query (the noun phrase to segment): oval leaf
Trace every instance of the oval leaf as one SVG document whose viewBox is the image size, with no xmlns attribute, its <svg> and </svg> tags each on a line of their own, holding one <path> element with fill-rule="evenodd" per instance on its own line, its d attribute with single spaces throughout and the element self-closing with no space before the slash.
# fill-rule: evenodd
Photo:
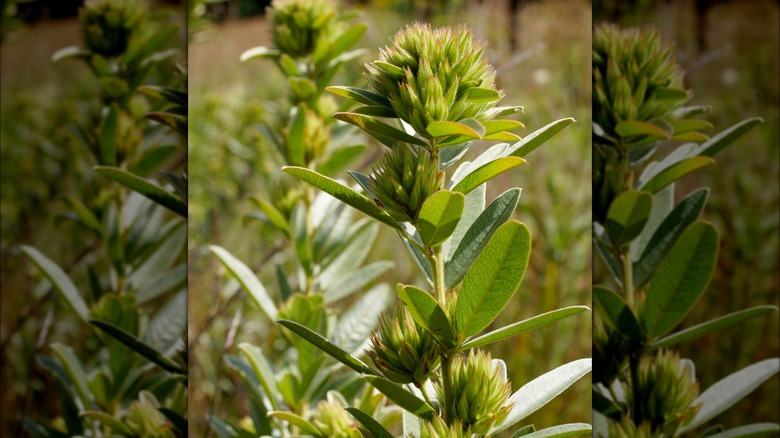
<svg viewBox="0 0 780 438">
<path fill-rule="evenodd" d="M 575 121 L 573 118 L 565 118 L 553 122 L 541 128 L 526 136 L 520 141 L 516 143 L 506 150 L 504 156 L 513 156 L 522 157 L 526 156 L 563 129 Z"/>
<path fill-rule="evenodd" d="M 636 317 L 631 309 L 617 293 L 607 288 L 600 286 L 595 286 L 593 289 L 593 299 L 595 308 L 606 324 L 615 330 L 634 346 L 641 342 L 642 335 L 640 327 Z"/>
<path fill-rule="evenodd" d="M 637 136 L 649 136 L 664 139 L 669 138 L 669 134 L 657 125 L 642 121 L 632 120 L 630 121 L 625 121 L 618 123 L 615 127 L 615 132 L 623 138 Z"/>
<path fill-rule="evenodd" d="M 398 141 L 422 146 L 427 144 L 426 142 L 405 132 L 384 123 L 378 121 L 372 117 L 360 114 L 347 112 L 338 112 L 333 115 L 334 118 L 356 126 L 375 137 L 387 146 L 392 148 L 394 145 L 386 140 L 387 138 Z"/>
<path fill-rule="evenodd" d="M 435 138 L 450 136 L 454 136 L 454 135 L 466 137 L 463 141 L 468 141 L 468 139 L 480 139 L 482 136 L 472 128 L 464 124 L 453 121 L 435 121 L 428 125 L 426 129 L 429 134 Z"/>
<path fill-rule="evenodd" d="M 628 244 L 634 239 L 639 236 L 648 220 L 652 209 L 653 197 L 648 193 L 631 190 L 619 195 L 612 203 L 609 208 L 606 221 L 606 230 L 612 244 L 616 246 L 622 246 Z"/>
<path fill-rule="evenodd" d="M 719 240 L 717 232 L 711 224 L 699 221 L 689 226 L 660 265 L 650 285 L 647 295 L 645 309 L 645 324 L 648 334 L 655 336 L 663 335 L 679 323 L 693 306 L 704 290 L 713 272 L 719 248 Z"/>
<path fill-rule="evenodd" d="M 709 157 L 698 156 L 685 159 L 675 163 L 658 172 L 647 181 L 643 182 L 639 182 L 640 189 L 651 193 L 655 193 L 684 176 L 710 164 L 714 164 L 714 160 Z"/>
<path fill-rule="evenodd" d="M 487 181 L 504 172 L 527 162 L 523 159 L 518 157 L 501 157 L 482 166 L 470 173 L 466 176 L 452 188 L 452 191 L 463 193 L 468 193 Z"/>
<path fill-rule="evenodd" d="M 499 227 L 466 275 L 454 309 L 454 321 L 459 337 L 464 338 L 478 333 L 490 324 L 506 305 L 522 280 L 529 259 L 531 247 L 531 237 L 528 229 L 522 222 L 510 221 Z"/>
<path fill-rule="evenodd" d="M 466 101 L 474 103 L 488 103 L 496 101 L 502 97 L 498 91 L 492 89 L 480 88 L 476 87 L 468 89 L 466 96 Z"/>
<path fill-rule="evenodd" d="M 414 286 L 405 286 L 400 283 L 397 287 L 399 298 L 416 322 L 426 330 L 445 347 L 451 347 L 455 338 L 450 322 L 445 312 L 431 295 L 424 291 Z"/>
<path fill-rule="evenodd" d="M 453 233 L 463 213 L 465 202 L 465 197 L 463 194 L 444 190 L 435 193 L 431 196 L 423 203 L 418 217 L 417 228 L 423 243 L 429 247 L 439 246 L 445 240 Z"/>
</svg>

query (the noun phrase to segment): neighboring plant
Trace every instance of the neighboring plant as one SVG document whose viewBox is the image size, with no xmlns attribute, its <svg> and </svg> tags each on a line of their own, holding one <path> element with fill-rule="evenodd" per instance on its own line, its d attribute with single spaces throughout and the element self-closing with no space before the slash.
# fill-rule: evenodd
<svg viewBox="0 0 780 438">
<path fill-rule="evenodd" d="M 581 359 L 562 366 L 530 382 L 512 394 L 504 361 L 492 358 L 477 348 L 588 309 L 581 305 L 556 310 L 482 334 L 512 298 L 523 277 L 532 245 L 527 226 L 510 218 L 520 197 L 520 188 L 509 189 L 485 206 L 486 183 L 496 176 L 525 163 L 524 157 L 574 120 L 569 117 L 552 123 L 522 139 L 508 131 L 523 127 L 519 121 L 496 118 L 518 112 L 520 107 L 496 107 L 503 94 L 495 87 L 495 73 L 484 57 L 484 46 L 475 42 L 466 27 L 433 29 L 425 25 L 411 25 L 399 32 L 380 54 L 380 59 L 365 66 L 370 89 L 328 87 L 330 92 L 365 105 L 350 112 L 337 112 L 333 117 L 357 126 L 388 147 L 370 176 L 351 170 L 350 174 L 366 194 L 308 168 L 287 166 L 283 171 L 323 191 L 397 232 L 429 283 L 428 291 L 413 285 L 398 284 L 397 291 L 402 305 L 383 318 L 366 351 L 374 368 L 340 346 L 337 338 L 323 330 L 290 319 L 279 319 L 279 324 L 339 361 L 403 409 L 403 437 L 493 436 L 513 427 L 591 370 L 591 359 Z M 359 423 L 364 436 L 392 437 L 387 427 L 358 405 L 346 408 Z M 567 424 L 535 432 L 532 425 L 519 430 L 528 436 L 564 436 L 591 431 L 589 424 Z M 448 176 L 446 171 L 463 157 L 474 139 L 514 141 L 492 146 L 471 162 L 465 162 Z M 279 416 L 304 433 L 313 433 L 317 426 L 301 417 Z M 395 119 L 400 125 L 392 126 L 377 118 Z"/>
<path fill-rule="evenodd" d="M 745 120 L 710 138 L 698 131 L 713 128 L 709 122 L 692 117 L 709 111 L 708 107 L 684 106 L 692 94 L 683 88 L 683 71 L 673 60 L 673 51 L 654 30 L 621 29 L 605 24 L 593 32 L 593 142 L 594 244 L 618 291 L 599 285 L 592 289 L 598 318 L 594 323 L 594 431 L 597 436 L 641 437 L 678 435 L 697 430 L 780 370 L 780 358 L 767 359 L 749 366 L 721 380 L 700 393 L 693 362 L 681 358 L 669 348 L 752 318 L 778 310 L 773 306 L 758 306 L 725 315 L 673 332 L 705 290 L 715 268 L 719 247 L 718 231 L 711 224 L 699 219 L 710 191 L 699 187 L 675 204 L 675 181 L 715 161 L 711 157 L 762 121 L 759 117 Z M 777 433 L 780 425 L 763 423 L 724 431 L 722 425 L 709 428 L 703 435 L 714 437 L 758 436 Z M 664 140 L 686 141 L 665 156 L 650 163 Z"/>
<path fill-rule="evenodd" d="M 275 257 L 276 294 L 268 291 L 253 271 L 224 248 L 212 244 L 210 250 L 270 320 L 286 318 L 332 337 L 339 347 L 354 354 L 360 353 L 390 300 L 390 288 L 376 280 L 394 265 L 384 260 L 363 265 L 378 235 L 379 225 L 365 219 L 354 221 L 352 211 L 329 197 L 302 184 L 280 181 L 269 186 L 269 195 L 252 198 L 260 211 L 248 216 L 272 228 L 280 238 L 266 260 Z M 304 165 L 335 176 L 363 151 L 365 147 L 349 145 L 348 129 L 334 126 L 329 114 L 337 108 L 333 97 L 322 93 L 328 82 L 346 62 L 365 52 L 361 49 L 349 51 L 367 29 L 364 24 L 351 24 L 348 19 L 337 14 L 334 3 L 303 0 L 274 1 L 269 11 L 273 47 L 251 48 L 240 57 L 244 61 L 258 57 L 273 60 L 287 80 L 288 103 L 267 103 L 268 110 L 260 131 L 279 153 L 278 165 Z M 259 345 L 246 342 L 238 344 L 242 356 L 225 355 L 224 360 L 242 386 L 248 399 L 250 418 L 227 422 L 214 413 L 209 417 L 210 428 L 221 437 L 269 435 L 296 436 L 303 434 L 325 437 L 338 436 L 360 437 L 353 419 L 344 408 L 355 404 L 382 423 L 389 425 L 400 421 L 400 409 L 391 406 L 368 385 L 339 370 L 344 367 L 286 330 L 273 328 Z M 337 306 L 355 294 L 360 294 L 346 310 L 340 311 Z"/>
<path fill-rule="evenodd" d="M 152 67 L 175 52 L 162 50 L 178 28 L 165 24 L 156 31 L 147 19 L 145 5 L 136 1 L 109 0 L 87 2 L 80 15 L 85 48 L 66 48 L 54 55 L 55 61 L 72 55 L 85 61 L 91 68 L 100 92 L 100 106 L 94 110 L 93 124 L 79 127 L 82 140 L 94 157 L 77 157 L 100 173 L 130 188 L 133 192 L 95 174 L 83 195 L 67 194 L 68 216 L 90 234 L 73 266 L 87 273 L 82 284 L 38 249 L 27 245 L 21 248 L 42 273 L 41 284 L 56 290 L 85 327 L 98 328 L 85 332 L 83 345 L 50 344 L 52 356 L 38 355 L 38 364 L 51 373 L 62 403 L 62 417 L 45 425 L 25 416 L 21 421 L 30 436 L 111 436 L 118 435 L 157 437 L 185 436 L 187 431 L 187 355 L 182 342 L 185 331 L 187 306 L 186 231 L 186 177 L 165 173 L 177 193 L 172 193 L 145 178 L 176 154 L 186 157 L 181 144 L 162 146 L 156 143 L 171 140 L 161 126 L 151 126 L 144 117 L 170 125 L 186 138 L 186 69 L 181 88 L 144 86 L 147 93 L 164 98 L 168 105 L 160 110 L 145 114 L 150 106 L 136 92 Z"/>
</svg>

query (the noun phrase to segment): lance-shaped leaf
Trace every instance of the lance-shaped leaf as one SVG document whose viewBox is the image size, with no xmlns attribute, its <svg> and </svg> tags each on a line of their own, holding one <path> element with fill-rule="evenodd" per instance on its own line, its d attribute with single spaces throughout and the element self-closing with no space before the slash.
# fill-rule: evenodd
<svg viewBox="0 0 780 438">
<path fill-rule="evenodd" d="M 642 335 L 639 323 L 636 317 L 631 309 L 619 295 L 613 291 L 603 286 L 595 286 L 593 289 L 593 296 L 594 306 L 605 323 L 616 331 L 634 346 L 641 342 Z"/>
<path fill-rule="evenodd" d="M 500 99 L 501 97 L 500 93 L 496 90 L 484 88 L 475 87 L 467 90 L 466 96 L 466 101 L 474 103 L 487 103 L 496 101 Z"/>
<path fill-rule="evenodd" d="M 93 403 L 93 395 L 90 389 L 83 366 L 70 347 L 57 343 L 53 343 L 50 347 L 62 364 L 68 379 L 73 386 L 78 396 L 82 401 L 84 407 L 91 407 Z"/>
<path fill-rule="evenodd" d="M 326 192 L 334 197 L 371 217 L 401 231 L 402 227 L 385 212 L 378 207 L 375 203 L 356 191 L 332 179 L 306 168 L 285 166 L 283 171 Z"/>
<path fill-rule="evenodd" d="M 435 138 L 451 136 L 459 136 L 464 137 L 463 141 L 467 141 L 471 139 L 478 139 L 482 138 L 482 135 L 466 124 L 453 121 L 435 121 L 428 125 L 426 129 L 429 134 Z"/>
<path fill-rule="evenodd" d="M 645 325 L 648 335 L 661 336 L 678 324 L 695 304 L 708 283 L 713 272 L 719 248 L 719 241 L 717 232 L 711 224 L 698 221 L 688 227 L 660 265 L 650 284 L 645 305 Z"/>
<path fill-rule="evenodd" d="M 522 280 L 528 263 L 531 247 L 531 237 L 528 228 L 518 221 L 509 221 L 499 227 L 466 275 L 454 309 L 454 322 L 460 339 L 472 336 L 487 327 L 504 308 Z"/>
<path fill-rule="evenodd" d="M 297 166 L 304 166 L 305 154 L 304 135 L 306 119 L 306 111 L 304 107 L 298 107 L 290 121 L 289 131 L 287 142 L 287 147 L 289 156 L 290 164 Z"/>
<path fill-rule="evenodd" d="M 379 261 L 367 265 L 357 270 L 353 271 L 328 287 L 324 292 L 324 302 L 327 304 L 335 302 L 342 299 L 363 288 L 394 266 L 394 263 L 389 261 Z"/>
<path fill-rule="evenodd" d="M 469 341 L 463 344 L 462 349 L 468 349 L 482 346 L 508 338 L 529 330 L 547 325 L 565 317 L 591 309 L 585 306 L 570 306 L 541 314 L 528 319 L 511 324 L 485 334 Z"/>
<path fill-rule="evenodd" d="M 269 411 L 268 416 L 278 418 L 291 424 L 299 428 L 304 433 L 314 436 L 322 436 L 318 428 L 307 420 L 300 416 L 294 413 L 286 411 Z"/>
<path fill-rule="evenodd" d="M 759 117 L 753 117 L 740 122 L 730 127 L 716 135 L 704 143 L 698 146 L 692 151 L 691 155 L 698 155 L 711 157 L 729 145 L 760 123 L 763 123 L 763 119 Z"/>
<path fill-rule="evenodd" d="M 623 138 L 638 136 L 649 136 L 662 139 L 666 139 L 670 137 L 668 133 L 663 129 L 655 124 L 636 120 L 632 120 L 630 121 L 625 121 L 618 123 L 615 127 L 615 132 Z"/>
<path fill-rule="evenodd" d="M 375 376 L 364 376 L 363 378 L 383 394 L 390 400 L 397 404 L 398 406 L 416 416 L 425 419 L 429 419 L 433 416 L 434 412 L 433 408 L 424 401 L 409 391 L 398 385 L 386 379 Z"/>
<path fill-rule="evenodd" d="M 720 414 L 728 409 L 767 380 L 780 371 L 780 358 L 771 358 L 751 365 L 720 380 L 707 389 L 692 404 L 701 406 L 693 420 L 678 432 L 683 433 L 694 429 Z"/>
<path fill-rule="evenodd" d="M 109 109 L 108 113 L 101 123 L 99 133 L 99 142 L 101 153 L 101 164 L 112 166 L 116 166 L 116 133 L 118 114 L 117 107 L 112 105 Z"/>
<path fill-rule="evenodd" d="M 670 120 L 669 122 L 672 126 L 674 130 L 675 135 L 677 134 L 708 129 L 712 129 L 713 125 L 709 122 L 705 120 L 695 119 L 680 119 L 678 120 Z"/>
<path fill-rule="evenodd" d="M 463 278 L 482 250 L 498 228 L 506 222 L 515 210 L 517 202 L 520 198 L 520 189 L 512 188 L 496 197 L 477 218 L 460 241 L 451 258 L 444 267 L 444 284 L 449 288 L 455 287 Z"/>
<path fill-rule="evenodd" d="M 157 410 L 164 415 L 166 419 L 170 421 L 175 428 L 183 435 L 188 432 L 188 425 L 186 417 L 180 414 L 169 408 L 165 407 L 158 407 Z M 131 430 L 128 434 L 132 434 Z"/>
<path fill-rule="evenodd" d="M 639 180 L 639 188 L 644 191 L 655 193 L 684 176 L 710 164 L 714 164 L 714 160 L 710 158 L 701 156 L 696 156 L 679 161 L 656 172 L 651 172 L 650 175 L 652 175 L 649 179 Z M 644 174 L 641 176 L 648 178 Z"/>
<path fill-rule="evenodd" d="M 703 209 L 708 197 L 709 189 L 703 188 L 692 192 L 678 204 L 662 221 L 648 241 L 643 252 L 633 267 L 633 279 L 634 287 L 638 288 L 644 286 L 650 279 L 664 258 L 686 228 L 696 220 Z"/>
<path fill-rule="evenodd" d="M 592 427 L 590 424 L 582 423 L 571 423 L 551 427 L 529 433 L 521 436 L 527 438 L 561 438 L 579 435 L 590 435 L 592 431 Z"/>
<path fill-rule="evenodd" d="M 377 120 L 371 117 L 356 113 L 342 112 L 338 112 L 332 116 L 337 119 L 355 125 L 376 138 L 388 147 L 394 147 L 394 143 L 386 141 L 389 139 L 422 146 L 427 144 L 426 142 L 405 132 Z"/>
<path fill-rule="evenodd" d="M 95 420 L 103 424 L 119 434 L 131 436 L 135 433 L 130 428 L 112 415 L 101 411 L 81 411 L 79 416 L 93 420 Z"/>
<path fill-rule="evenodd" d="M 768 305 L 758 306 L 735 312 L 701 323 L 672 334 L 656 341 L 649 347 L 654 348 L 664 348 L 692 340 L 712 332 L 726 328 L 752 318 L 772 312 L 777 311 L 778 307 Z"/>
<path fill-rule="evenodd" d="M 149 199 L 178 214 L 183 217 L 187 218 L 188 214 L 187 203 L 180 199 L 175 195 L 152 183 L 138 176 L 121 169 L 113 167 L 98 166 L 94 169 L 99 173 L 110 178 L 131 189 L 139 193 Z"/>
<path fill-rule="evenodd" d="M 318 44 L 312 56 L 312 62 L 318 66 L 332 59 L 357 43 L 368 27 L 364 24 L 360 23 L 352 26 L 335 38 L 332 43 L 324 44 Z"/>
<path fill-rule="evenodd" d="M 81 201 L 72 196 L 65 196 L 64 199 L 83 224 L 94 231 L 100 236 L 102 237 L 103 231 L 99 221 L 91 210 L 84 205 Z"/>
<path fill-rule="evenodd" d="M 89 322 L 149 360 L 169 372 L 176 374 L 187 375 L 187 370 L 183 369 L 172 360 L 168 358 L 162 353 L 149 346 L 133 335 L 118 327 L 106 321 L 98 320 L 90 320 Z"/>
<path fill-rule="evenodd" d="M 652 209 L 653 197 L 648 193 L 632 190 L 621 193 L 611 204 L 608 212 L 605 226 L 608 235 L 612 244 L 616 246 L 622 246 L 628 244 L 640 234 L 648 220 Z"/>
<path fill-rule="evenodd" d="M 780 424 L 774 423 L 755 423 L 726 430 L 712 434 L 704 435 L 707 438 L 751 438 L 769 436 L 778 436 L 780 433 Z"/>
<path fill-rule="evenodd" d="M 374 372 L 364 363 L 331 342 L 321 335 L 302 325 L 296 322 L 288 320 L 278 320 L 277 323 L 289 329 L 307 341 L 343 364 L 356 371 L 362 374 L 374 374 Z"/>
<path fill-rule="evenodd" d="M 369 432 L 376 438 L 393 438 L 393 435 L 376 420 L 370 415 L 355 407 L 347 407 L 346 410 L 362 424 L 366 429 Z"/>
<path fill-rule="evenodd" d="M 251 269 L 223 248 L 212 244 L 209 249 L 222 263 L 228 270 L 231 275 L 236 279 L 269 319 L 274 320 L 278 312 L 274 303 L 271 299 L 263 285 Z"/>
<path fill-rule="evenodd" d="M 527 162 L 523 159 L 518 157 L 502 157 L 488 163 L 471 172 L 456 184 L 451 191 L 460 192 L 466 194 L 468 193 L 487 181 L 504 172 Z"/>
<path fill-rule="evenodd" d="M 248 343 L 244 342 L 239 344 L 239 348 L 245 356 L 251 365 L 255 375 L 266 394 L 273 409 L 277 409 L 279 405 L 278 399 L 280 395 L 275 378 L 275 373 L 270 363 L 263 353 L 261 349 Z"/>
<path fill-rule="evenodd" d="M 529 382 L 513 394 L 507 402 L 515 404 L 504 421 L 492 429 L 488 434 L 493 435 L 512 426 L 540 408 L 557 396 L 587 373 L 592 370 L 592 359 L 580 359 L 561 366 Z"/>
<path fill-rule="evenodd" d="M 291 232 L 289 224 L 283 214 L 271 203 L 259 197 L 250 198 L 264 214 L 270 223 L 278 229 L 282 231 L 289 236 Z"/>
<path fill-rule="evenodd" d="M 418 218 L 417 227 L 424 246 L 433 247 L 441 245 L 454 231 L 463 213 L 465 202 L 465 198 L 463 194 L 445 190 L 440 190 L 428 198 L 422 205 Z"/>
<path fill-rule="evenodd" d="M 623 412 L 619 405 L 609 398 L 594 388 L 592 391 L 592 404 L 593 410 L 616 421 L 620 421 Z"/>
<path fill-rule="evenodd" d="M 415 286 L 398 284 L 397 289 L 399 298 L 414 320 L 434 337 L 438 342 L 446 347 L 452 347 L 455 337 L 450 322 L 445 312 L 431 295 Z"/>
<path fill-rule="evenodd" d="M 79 317 L 83 322 L 87 322 L 89 313 L 89 309 L 73 282 L 63 270 L 55 263 L 35 248 L 30 246 L 22 246 L 22 250 L 33 262 L 45 277 L 63 297 L 68 305 Z"/>
<path fill-rule="evenodd" d="M 378 105 L 386 107 L 391 107 L 390 102 L 383 96 L 379 95 L 367 90 L 353 87 L 341 86 L 330 86 L 325 89 L 326 91 L 339 96 L 347 98 L 366 105 Z"/>
<path fill-rule="evenodd" d="M 496 119 L 492 120 L 487 120 L 482 122 L 485 128 L 485 136 L 505 131 L 509 131 L 522 128 L 525 128 L 524 124 L 518 121 L 507 119 Z"/>
<path fill-rule="evenodd" d="M 573 118 L 565 118 L 553 122 L 541 128 L 526 136 L 520 141 L 514 144 L 504 152 L 504 156 L 509 156 L 524 157 L 536 149 L 560 131 L 575 121 Z"/>
</svg>

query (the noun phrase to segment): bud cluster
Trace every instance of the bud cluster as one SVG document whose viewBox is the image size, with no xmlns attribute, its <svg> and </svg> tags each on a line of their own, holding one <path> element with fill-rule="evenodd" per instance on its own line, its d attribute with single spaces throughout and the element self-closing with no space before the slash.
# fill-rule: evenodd
<svg viewBox="0 0 780 438">
<path fill-rule="evenodd" d="M 334 391 L 329 391 L 326 399 L 317 404 L 316 409 L 313 415 L 312 422 L 324 437 L 362 438 L 362 434 L 358 430 L 353 417 L 348 412 L 345 408 L 349 406 L 340 394 Z"/>
<path fill-rule="evenodd" d="M 686 100 L 689 94 L 683 87 L 683 72 L 672 56 L 672 46 L 662 42 L 660 36 L 655 30 L 621 29 L 613 25 L 601 25 L 593 32 L 593 93 L 594 121 L 609 135 L 615 137 L 614 127 L 622 121 L 636 120 L 643 121 L 666 117 Z"/>
<path fill-rule="evenodd" d="M 398 144 L 394 149 L 383 154 L 371 177 L 371 190 L 375 196 L 375 201 L 395 219 L 399 221 L 405 221 L 416 222 L 420 210 L 425 200 L 441 187 L 444 175 L 426 150 L 420 149 L 417 154 L 408 146 L 404 144 Z"/>
<path fill-rule="evenodd" d="M 274 0 L 268 10 L 273 43 L 275 47 L 293 57 L 304 57 L 312 53 L 321 38 L 327 34 L 328 27 L 336 16 L 336 6 L 329 0 L 314 1 L 310 0 Z"/>
<path fill-rule="evenodd" d="M 402 30 L 394 36 L 390 46 L 380 50 L 379 60 L 366 65 L 366 77 L 373 92 L 387 98 L 398 117 L 411 125 L 417 133 L 431 139 L 426 126 L 435 121 L 455 121 L 467 118 L 485 119 L 485 111 L 495 105 L 495 101 L 481 102 L 467 99 L 472 88 L 481 88 L 496 91 L 495 72 L 484 56 L 485 45 L 473 42 L 470 30 L 462 25 L 454 29 L 448 27 L 433 29 L 427 24 L 413 24 Z"/>
<path fill-rule="evenodd" d="M 473 434 L 470 429 L 466 428 L 466 431 L 460 423 L 456 421 L 452 425 L 448 426 L 441 417 L 435 416 L 432 421 L 423 423 L 420 428 L 420 438 L 469 438 L 473 436 Z"/>
<path fill-rule="evenodd" d="M 471 429 L 474 433 L 481 434 L 488 432 L 493 425 L 501 423 L 509 413 L 512 406 L 505 404 L 511 393 L 511 385 L 502 373 L 499 367 L 494 364 L 489 353 L 472 350 L 468 356 L 458 356 L 453 359 L 452 370 L 453 416 L 467 429 Z M 444 399 L 444 389 L 442 385 L 436 385 L 437 398 Z"/>
<path fill-rule="evenodd" d="M 430 334 L 417 324 L 403 306 L 397 306 L 393 317 L 388 313 L 383 314 L 380 318 L 378 331 L 371 335 L 371 348 L 365 352 L 387 378 L 398 383 L 413 383 L 418 386 L 434 375 L 434 372 L 440 361 L 440 350 L 438 345 Z"/>
<path fill-rule="evenodd" d="M 82 26 L 83 38 L 87 48 L 93 52 L 105 57 L 112 57 L 120 55 L 126 51 L 133 32 L 138 28 L 145 15 L 144 2 L 136 0 L 87 0 L 80 12 L 80 18 Z"/>
</svg>

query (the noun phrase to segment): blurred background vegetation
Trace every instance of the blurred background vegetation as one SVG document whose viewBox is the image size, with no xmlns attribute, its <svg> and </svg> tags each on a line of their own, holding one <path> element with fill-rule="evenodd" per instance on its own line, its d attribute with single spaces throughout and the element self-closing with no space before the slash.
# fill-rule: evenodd
<svg viewBox="0 0 780 438">
<path fill-rule="evenodd" d="M 101 108 L 100 87 L 85 63 L 71 60 L 54 63 L 51 56 L 62 47 L 83 45 L 77 14 L 84 0 L 32 1 L 3 0 L 0 4 L 2 16 L 2 50 L 0 54 L 0 175 L 1 198 L 0 257 L 0 346 L 2 350 L 0 436 L 23 436 L 19 419 L 23 414 L 48 425 L 63 427 L 63 413 L 69 408 L 60 398 L 56 378 L 40 364 L 40 356 L 50 354 L 50 344 L 57 342 L 70 346 L 91 370 L 100 366 L 103 344 L 66 304 L 21 251 L 21 244 L 36 247 L 61 266 L 83 293 L 101 282 L 88 274 L 93 267 L 98 273 L 107 270 L 108 263 L 102 240 L 80 222 L 67 198 L 71 197 L 89 206 L 106 199 L 106 188 L 114 184 L 93 170 L 96 161 L 75 126 L 94 128 L 95 111 Z M 149 2 L 149 24 L 173 23 L 179 28 L 179 34 L 166 43 L 165 48 L 178 49 L 178 55 L 153 66 L 143 84 L 177 86 L 181 78 L 176 74 L 176 63 L 184 59 L 186 38 L 186 13 L 183 0 Z M 187 164 L 182 138 L 163 125 L 146 122 L 140 128 L 144 150 L 165 143 L 182 145 L 163 161 L 149 162 L 148 173 Z M 161 108 L 160 101 L 136 97 L 141 113 Z M 90 302 L 98 300 L 95 295 L 83 298 Z M 148 308 L 140 312 L 148 316 Z"/>
<path fill-rule="evenodd" d="M 709 201 L 702 218 L 714 223 L 721 235 L 720 255 L 714 278 L 699 304 L 684 320 L 682 327 L 687 327 L 711 318 L 751 306 L 766 304 L 778 305 L 780 294 L 780 133 L 778 102 L 780 98 L 780 3 L 770 0 L 738 1 L 707 0 L 669 1 L 644 0 L 632 2 L 602 0 L 593 2 L 593 23 L 612 22 L 623 26 L 654 25 L 666 40 L 676 42 L 678 61 L 686 71 L 686 87 L 694 92 L 691 105 L 712 105 L 712 113 L 707 117 L 714 125 L 713 134 L 749 117 L 760 116 L 765 121 L 719 155 L 718 164 L 701 170 L 676 187 L 678 200 L 697 186 L 711 186 Z M 697 375 L 701 388 L 706 388 L 727 375 L 759 360 L 778 356 L 780 347 L 778 317 L 776 313 L 680 346 L 681 357 L 690 357 L 697 365 Z M 778 421 L 780 379 L 775 377 L 718 418 L 727 429 L 747 422 Z M 603 281 L 603 267 L 594 266 L 594 284 Z"/>
<path fill-rule="evenodd" d="M 249 195 L 267 195 L 281 178 L 279 156 L 257 129 L 274 104 L 284 99 L 282 77 L 271 63 L 257 60 L 242 64 L 238 57 L 245 49 L 270 44 L 266 21 L 257 1 L 207 2 L 193 6 L 190 21 L 190 132 L 189 143 L 190 187 L 190 317 L 189 322 L 190 376 L 196 384 L 190 388 L 190 429 L 194 436 L 209 436 L 207 416 L 235 420 L 249 415 L 246 399 L 235 377 L 224 366 L 223 355 L 237 353 L 238 342 L 260 343 L 269 323 L 256 308 L 248 304 L 244 293 L 233 294 L 221 283 L 224 272 L 206 246 L 218 243 L 253 268 L 273 296 L 277 293 L 273 265 L 281 260 L 276 253 L 279 240 L 271 229 L 245 217 L 254 210 Z M 497 67 L 499 84 L 507 93 L 503 105 L 524 105 L 525 113 L 516 117 L 527 126 L 526 134 L 558 119 L 572 115 L 578 122 L 560 133 L 530 157 L 528 165 L 501 177 L 486 196 L 491 199 L 512 185 L 524 188 L 515 217 L 529 225 L 534 239 L 531 263 L 519 293 L 495 323 L 499 326 L 563 306 L 590 303 L 591 266 L 590 243 L 590 150 L 590 65 L 591 3 L 581 0 L 523 2 L 498 0 L 465 1 L 370 1 L 343 3 L 344 9 L 358 9 L 369 29 L 359 44 L 371 52 L 347 68 L 333 83 L 364 86 L 361 63 L 371 61 L 394 33 L 409 22 L 429 20 L 435 25 L 469 24 L 477 38 L 488 42 L 488 60 Z M 514 390 L 535 377 L 569 361 L 590 356 L 591 314 L 583 314 L 494 345 L 491 354 L 506 360 Z M 584 379 L 527 421 L 539 427 L 568 422 L 587 421 L 590 417 L 590 379 Z M 392 283 L 415 283 L 417 270 L 395 235 L 383 230 L 370 260 L 393 260 L 397 266 L 380 279 Z M 381 145 L 365 138 L 369 147 L 359 163 L 364 170 L 379 154 Z M 472 147 L 471 158 L 485 148 Z"/>
</svg>

